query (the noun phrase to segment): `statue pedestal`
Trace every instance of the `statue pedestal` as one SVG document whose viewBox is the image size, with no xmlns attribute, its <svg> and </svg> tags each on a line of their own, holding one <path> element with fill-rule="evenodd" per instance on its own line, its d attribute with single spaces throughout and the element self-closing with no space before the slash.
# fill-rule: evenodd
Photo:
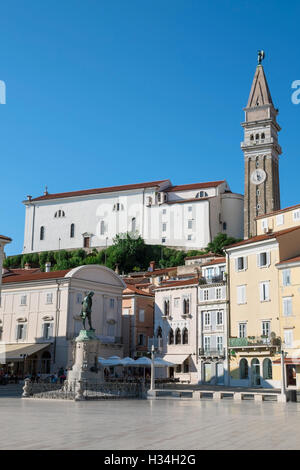
<svg viewBox="0 0 300 470">
<path fill-rule="evenodd" d="M 103 368 L 99 368 L 98 359 L 100 355 L 100 350 L 101 342 L 95 334 L 95 330 L 81 330 L 78 336 L 75 340 L 75 358 L 72 370 L 68 371 L 67 379 L 69 387 L 81 381 L 81 387 L 84 390 L 85 383 L 92 384 L 104 382 Z"/>
</svg>

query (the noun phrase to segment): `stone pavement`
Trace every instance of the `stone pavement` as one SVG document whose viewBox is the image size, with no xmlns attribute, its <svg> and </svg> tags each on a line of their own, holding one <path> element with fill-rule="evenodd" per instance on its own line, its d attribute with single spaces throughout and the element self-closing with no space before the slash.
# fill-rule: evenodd
<svg viewBox="0 0 300 470">
<path fill-rule="evenodd" d="M 119 449 L 124 450 L 147 449 L 185 450 L 202 449 L 300 449 L 300 403 L 281 404 L 270 402 L 256 403 L 252 401 L 236 402 L 229 400 L 216 401 L 204 400 L 198 402 L 187 400 L 126 400 L 78 402 L 56 400 L 21 399 L 0 397 L 0 414 L 1 428 L 6 431 L 1 433 L 0 449 L 105 449 L 110 450 Z"/>
</svg>

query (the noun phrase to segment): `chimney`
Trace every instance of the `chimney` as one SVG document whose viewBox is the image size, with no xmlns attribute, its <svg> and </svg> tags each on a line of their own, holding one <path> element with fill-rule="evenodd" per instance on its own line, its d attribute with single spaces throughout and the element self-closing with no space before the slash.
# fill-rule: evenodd
<svg viewBox="0 0 300 470">
<path fill-rule="evenodd" d="M 155 270 L 155 261 L 151 261 L 149 265 L 149 271 L 152 272 Z"/>
<path fill-rule="evenodd" d="M 31 195 L 27 195 L 28 202 L 29 201 L 31 201 L 32 200 L 32 196 Z"/>
<path fill-rule="evenodd" d="M 45 265 L 45 272 L 50 272 L 51 267 L 51 263 L 50 262 L 46 262 Z"/>
<path fill-rule="evenodd" d="M 45 186 L 44 194 L 45 196 L 48 195 L 48 188 L 49 187 Z"/>
<path fill-rule="evenodd" d="M 29 270 L 31 267 L 31 266 L 27 261 L 24 266 L 25 270 Z"/>
</svg>

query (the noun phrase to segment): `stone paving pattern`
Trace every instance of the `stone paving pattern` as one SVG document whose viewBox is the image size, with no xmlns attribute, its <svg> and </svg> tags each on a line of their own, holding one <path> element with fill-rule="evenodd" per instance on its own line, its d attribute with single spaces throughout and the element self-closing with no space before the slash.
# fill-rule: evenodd
<svg viewBox="0 0 300 470">
<path fill-rule="evenodd" d="M 102 449 L 113 450 L 164 449 L 168 450 L 219 449 L 300 449 L 300 403 L 292 403 L 282 404 L 271 402 L 256 403 L 252 401 L 235 402 L 226 398 L 219 402 L 207 400 L 197 402 L 189 400 L 116 400 L 101 402 L 78 402 L 26 399 L 21 399 L 7 389 L 0 392 L 0 410 L 1 428 L 6 431 L 1 433 L 0 449 Z"/>
</svg>

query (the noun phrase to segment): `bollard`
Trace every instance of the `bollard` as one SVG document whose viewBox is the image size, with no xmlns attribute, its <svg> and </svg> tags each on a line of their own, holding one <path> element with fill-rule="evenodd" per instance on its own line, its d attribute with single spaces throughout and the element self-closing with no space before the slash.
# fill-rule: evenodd
<svg viewBox="0 0 300 470">
<path fill-rule="evenodd" d="M 31 395 L 32 388 L 31 385 L 31 380 L 28 378 L 25 379 L 25 384 L 24 384 L 22 397 L 24 398 L 32 396 Z"/>
</svg>

